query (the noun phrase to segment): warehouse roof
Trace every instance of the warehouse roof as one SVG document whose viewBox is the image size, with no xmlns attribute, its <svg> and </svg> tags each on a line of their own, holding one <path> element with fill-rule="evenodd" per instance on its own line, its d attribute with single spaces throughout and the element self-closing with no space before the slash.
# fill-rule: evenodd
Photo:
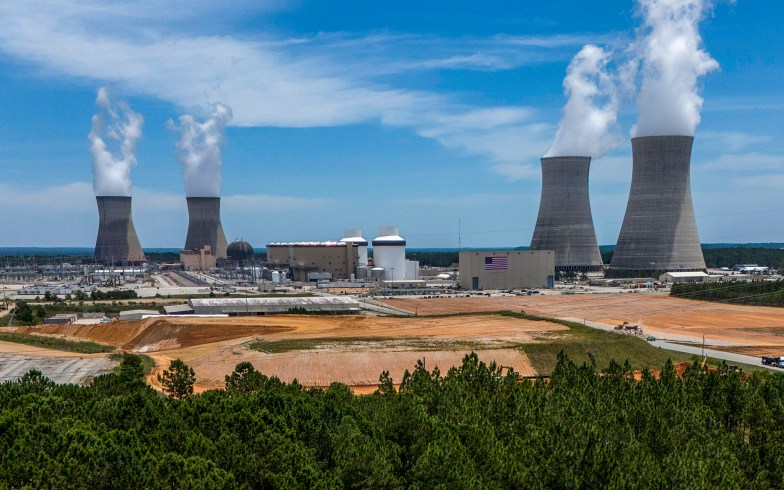
<svg viewBox="0 0 784 490">
<path fill-rule="evenodd" d="M 700 271 L 693 271 L 689 272 L 684 270 L 683 272 L 679 271 L 680 272 L 666 272 L 665 274 L 670 276 L 674 278 L 683 277 L 710 277 L 707 273 Z"/>
<path fill-rule="evenodd" d="M 211 298 L 191 299 L 189 304 L 193 307 L 228 306 L 280 306 L 282 305 L 292 307 L 312 305 L 354 305 L 358 304 L 357 300 L 350 297 L 336 297 L 330 296 L 326 297 L 316 296 L 314 297 L 277 297 L 255 298 Z"/>
</svg>

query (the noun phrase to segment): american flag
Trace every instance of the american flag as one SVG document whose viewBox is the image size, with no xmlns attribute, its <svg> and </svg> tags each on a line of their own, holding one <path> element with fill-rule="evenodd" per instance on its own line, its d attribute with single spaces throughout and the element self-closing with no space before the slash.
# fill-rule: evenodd
<svg viewBox="0 0 784 490">
<path fill-rule="evenodd" d="M 503 257 L 491 256 L 489 257 L 485 257 L 484 262 L 484 270 L 508 270 L 508 257 Z"/>
</svg>

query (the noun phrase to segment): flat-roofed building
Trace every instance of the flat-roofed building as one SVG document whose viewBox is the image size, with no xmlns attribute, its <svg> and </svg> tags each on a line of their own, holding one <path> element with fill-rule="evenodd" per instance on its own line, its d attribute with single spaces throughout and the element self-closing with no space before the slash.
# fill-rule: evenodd
<svg viewBox="0 0 784 490">
<path fill-rule="evenodd" d="M 212 255 L 211 246 L 207 245 L 198 250 L 182 250 L 180 253 L 180 261 L 183 265 L 183 269 L 187 271 L 204 271 L 212 269 L 216 267 L 216 256 Z"/>
<path fill-rule="evenodd" d="M 189 304 L 196 315 L 226 315 L 233 316 L 277 314 L 300 310 L 307 312 L 327 312 L 337 314 L 355 314 L 360 312 L 360 306 L 358 300 L 345 296 L 315 296 L 313 297 L 277 297 L 255 298 L 212 298 L 190 299 Z"/>
<path fill-rule="evenodd" d="M 270 266 L 280 268 L 287 267 L 291 272 L 291 280 L 304 282 L 309 280 L 308 273 L 331 273 L 331 279 L 350 279 L 355 272 L 359 261 L 359 245 L 352 242 L 292 242 L 290 243 L 272 243 L 267 245 L 267 261 Z M 311 274 L 311 277 L 328 277 L 325 275 Z"/>
<path fill-rule="evenodd" d="M 48 318 L 44 319 L 44 324 L 73 324 L 78 318 L 77 314 L 56 314 Z"/>
<path fill-rule="evenodd" d="M 555 269 L 555 253 L 550 250 L 527 251 L 462 251 L 459 255 L 459 283 L 461 288 L 473 290 L 522 289 L 525 288 L 553 288 Z"/>
<path fill-rule="evenodd" d="M 670 272 L 667 272 L 659 276 L 659 280 L 663 282 L 674 283 L 693 283 L 712 282 L 710 278 L 715 277 L 719 278 L 723 276 L 711 276 L 702 271 L 674 271 Z"/>
</svg>

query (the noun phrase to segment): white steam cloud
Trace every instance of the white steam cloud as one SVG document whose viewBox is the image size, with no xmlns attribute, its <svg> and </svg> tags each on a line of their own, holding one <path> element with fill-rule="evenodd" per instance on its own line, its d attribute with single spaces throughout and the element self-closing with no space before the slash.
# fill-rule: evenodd
<svg viewBox="0 0 784 490">
<path fill-rule="evenodd" d="M 644 24 L 636 48 L 641 61 L 642 83 L 638 98 L 638 121 L 632 132 L 632 136 L 679 135 L 693 135 L 700 120 L 700 112 L 703 101 L 699 94 L 698 77 L 718 68 L 718 63 L 703 50 L 698 26 L 712 3 L 708 0 L 639 0 L 640 9 L 644 19 Z"/>
<path fill-rule="evenodd" d="M 568 98 L 553 144 L 546 153 L 544 157 L 559 156 L 590 156 L 598 158 L 604 155 L 619 142 L 617 123 L 618 101 L 616 83 L 606 70 L 611 56 L 601 48 L 590 44 L 584 46 L 580 52 L 571 60 L 563 84 L 565 94 Z"/>
<path fill-rule="evenodd" d="M 90 141 L 90 152 L 92 159 L 94 179 L 93 186 L 96 196 L 131 196 L 132 181 L 130 176 L 132 167 L 136 165 L 136 144 L 142 134 L 141 130 L 143 122 L 142 116 L 132 111 L 125 101 L 113 103 L 106 88 L 102 87 L 98 90 L 96 101 L 99 111 L 92 117 L 92 129 L 88 137 Z M 119 145 L 119 151 L 112 151 L 108 144 Z"/>
<path fill-rule="evenodd" d="M 180 116 L 178 126 L 171 122 L 171 128 L 180 130 L 180 138 L 177 144 L 177 158 L 182 168 L 186 197 L 220 197 L 222 160 L 220 146 L 224 137 L 224 129 L 232 117 L 232 112 L 229 106 L 217 102 L 214 106 L 212 115 L 202 123 L 197 122 L 192 115 Z"/>
</svg>

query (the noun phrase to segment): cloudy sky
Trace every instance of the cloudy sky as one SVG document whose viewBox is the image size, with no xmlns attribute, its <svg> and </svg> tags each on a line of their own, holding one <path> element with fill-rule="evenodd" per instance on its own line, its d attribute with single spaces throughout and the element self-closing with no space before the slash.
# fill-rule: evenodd
<svg viewBox="0 0 784 490">
<path fill-rule="evenodd" d="M 205 121 L 218 103 L 227 105 L 233 115 L 222 142 L 223 225 L 229 239 L 244 238 L 257 247 L 273 241 L 338 239 L 344 228 L 361 228 L 366 238 L 374 237 L 379 226 L 397 225 L 412 247 L 457 247 L 459 221 L 463 247 L 528 246 L 536 219 L 540 190 L 539 158 L 551 147 L 566 100 L 562 83 L 571 60 L 587 44 L 596 44 L 613 57 L 607 68 L 620 72 L 643 22 L 634 0 L 534 2 L 290 1 L 265 0 L 232 2 L 143 0 L 136 2 L 31 0 L 0 3 L 0 228 L 0 246 L 92 246 L 98 229 L 89 138 L 101 87 L 144 119 L 131 173 L 135 224 L 143 247 L 182 247 L 188 222 L 182 175 L 177 159 L 177 121 L 186 114 Z M 719 64 L 698 79 L 703 104 L 693 152 L 692 187 L 698 227 L 703 242 L 784 242 L 784 66 L 780 28 L 784 4 L 776 1 L 718 1 L 699 25 L 704 50 Z M 604 157 L 592 161 L 591 200 L 599 244 L 614 244 L 620 229 L 631 179 L 630 135 L 638 116 L 633 89 L 618 100 L 617 143 Z"/>
</svg>

